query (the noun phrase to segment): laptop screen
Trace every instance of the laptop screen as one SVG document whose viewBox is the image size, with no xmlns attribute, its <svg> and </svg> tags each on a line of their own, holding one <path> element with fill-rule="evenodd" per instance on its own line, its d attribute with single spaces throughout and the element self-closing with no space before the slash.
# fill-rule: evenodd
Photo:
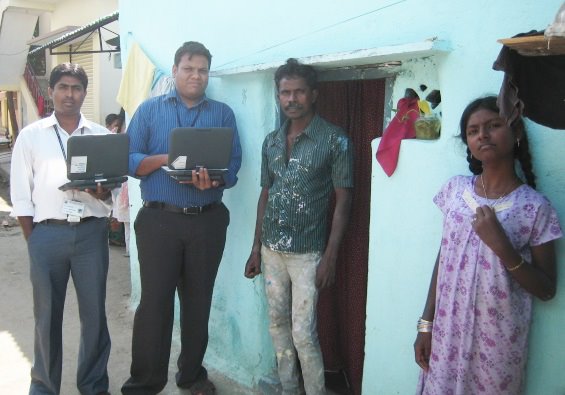
<svg viewBox="0 0 565 395">
<path fill-rule="evenodd" d="M 228 167 L 231 156 L 233 137 L 233 128 L 190 128 L 176 128 L 172 130 L 169 136 L 169 145 L 168 164 L 171 169 L 195 169 L 200 167 L 204 167 L 208 169 L 224 169 Z"/>
<path fill-rule="evenodd" d="M 123 176 L 128 173 L 129 137 L 125 132 L 118 134 L 92 135 L 83 135 L 71 136 L 67 142 L 67 178 L 72 181 L 77 180 L 91 180 L 103 178 L 110 178 Z"/>
</svg>

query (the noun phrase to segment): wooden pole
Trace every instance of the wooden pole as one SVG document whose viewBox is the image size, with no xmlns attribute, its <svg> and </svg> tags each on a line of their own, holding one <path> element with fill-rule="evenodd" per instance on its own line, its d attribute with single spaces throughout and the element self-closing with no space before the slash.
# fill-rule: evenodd
<svg viewBox="0 0 565 395">
<path fill-rule="evenodd" d="M 15 103 L 16 99 L 16 95 L 11 91 L 6 92 L 7 103 L 9 115 L 10 123 L 12 131 L 12 144 L 14 143 L 18 135 L 19 131 L 16 114 L 16 107 Z"/>
</svg>

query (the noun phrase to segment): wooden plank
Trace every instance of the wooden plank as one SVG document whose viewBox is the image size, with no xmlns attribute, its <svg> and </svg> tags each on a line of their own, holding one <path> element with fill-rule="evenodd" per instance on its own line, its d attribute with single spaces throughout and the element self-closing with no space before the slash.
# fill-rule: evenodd
<svg viewBox="0 0 565 395">
<path fill-rule="evenodd" d="M 565 55 L 565 37 L 555 37 L 547 38 L 541 34 L 537 36 L 530 36 L 502 39 L 496 40 L 500 43 L 515 50 L 523 56 L 535 56 L 558 55 Z"/>
</svg>

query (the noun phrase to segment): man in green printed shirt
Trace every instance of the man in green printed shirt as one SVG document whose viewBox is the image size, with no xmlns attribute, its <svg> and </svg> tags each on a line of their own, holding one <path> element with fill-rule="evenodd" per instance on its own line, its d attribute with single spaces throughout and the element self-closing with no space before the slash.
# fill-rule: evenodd
<svg viewBox="0 0 565 395">
<path fill-rule="evenodd" d="M 318 95 L 316 71 L 310 66 L 300 64 L 294 59 L 290 59 L 274 73 L 281 108 L 288 119 L 280 128 L 267 135 L 262 146 L 261 191 L 258 203 L 255 233 L 252 251 L 245 268 L 245 277 L 252 278 L 261 273 L 262 260 L 269 309 L 270 325 L 269 329 L 276 353 L 279 376 L 285 395 L 302 393 L 299 382 L 297 354 L 300 362 L 306 395 L 325 394 L 324 369 L 316 328 L 316 308 L 319 290 L 333 284 L 339 247 L 349 219 L 353 181 L 353 155 L 351 141 L 343 130 L 321 118 L 315 111 L 315 103 Z M 331 191 L 335 191 L 336 202 L 328 238 L 327 217 Z"/>
</svg>

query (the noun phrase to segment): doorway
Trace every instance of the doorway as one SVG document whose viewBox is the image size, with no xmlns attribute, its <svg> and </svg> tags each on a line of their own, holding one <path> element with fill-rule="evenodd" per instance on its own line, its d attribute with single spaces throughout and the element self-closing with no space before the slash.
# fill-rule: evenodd
<svg viewBox="0 0 565 395">
<path fill-rule="evenodd" d="M 338 393 L 356 395 L 361 394 L 364 358 L 367 287 L 371 175 L 372 157 L 371 140 L 382 135 L 384 113 L 387 94 L 387 78 L 379 79 L 329 81 L 320 83 L 317 104 L 317 112 L 325 119 L 343 128 L 351 138 L 354 148 L 354 185 L 352 207 L 348 229 L 341 246 L 337 264 L 335 285 L 321 292 L 318 307 L 318 330 L 324 361 L 328 388 Z"/>
</svg>

